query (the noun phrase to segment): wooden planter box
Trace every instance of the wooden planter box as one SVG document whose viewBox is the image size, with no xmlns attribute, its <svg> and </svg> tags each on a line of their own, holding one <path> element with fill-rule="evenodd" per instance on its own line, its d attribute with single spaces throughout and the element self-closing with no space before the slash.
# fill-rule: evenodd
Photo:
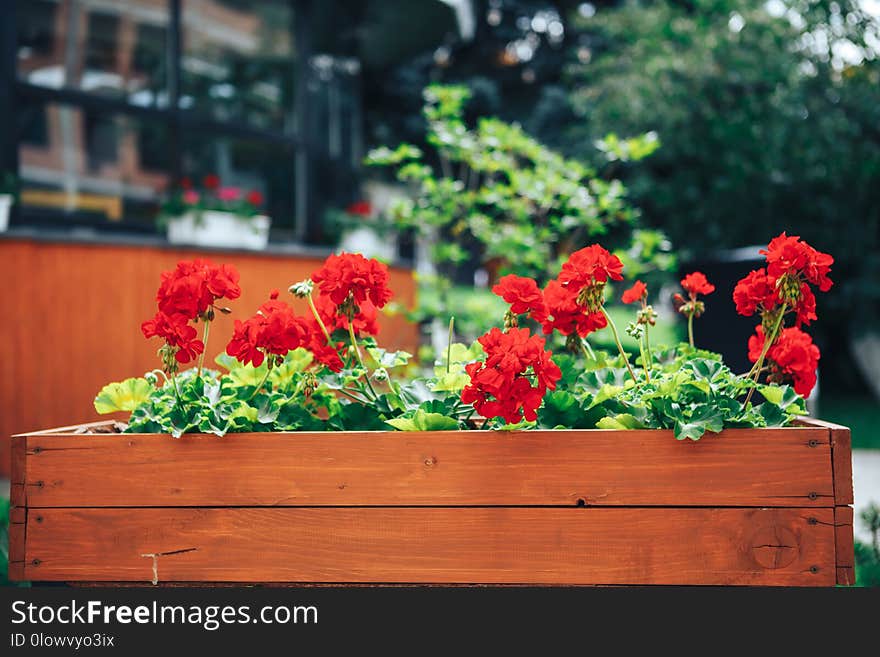
<svg viewBox="0 0 880 657">
<path fill-rule="evenodd" d="M 176 440 L 164 435 L 74 433 L 77 427 L 18 435 L 13 438 L 12 516 L 10 534 L 10 578 L 18 580 L 84 582 L 390 583 L 600 585 L 684 584 L 826 586 L 853 582 L 852 489 L 850 435 L 845 427 L 812 421 L 787 429 L 731 429 L 696 442 L 675 440 L 668 431 L 400 432 L 188 435 Z"/>
</svg>

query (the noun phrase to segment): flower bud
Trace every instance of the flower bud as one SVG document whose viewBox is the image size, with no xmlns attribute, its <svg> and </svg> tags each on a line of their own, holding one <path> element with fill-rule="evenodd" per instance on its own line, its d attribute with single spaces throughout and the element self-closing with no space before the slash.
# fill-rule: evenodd
<svg viewBox="0 0 880 657">
<path fill-rule="evenodd" d="M 299 298 L 306 298 L 311 294 L 314 288 L 314 284 L 312 280 L 307 278 L 302 281 L 293 284 L 287 289 L 290 293 Z"/>
</svg>

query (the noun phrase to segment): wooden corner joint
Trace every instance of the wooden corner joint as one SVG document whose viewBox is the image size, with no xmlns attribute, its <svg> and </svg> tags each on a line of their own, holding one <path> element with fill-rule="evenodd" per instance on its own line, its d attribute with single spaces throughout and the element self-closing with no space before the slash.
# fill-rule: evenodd
<svg viewBox="0 0 880 657">
<path fill-rule="evenodd" d="M 854 581 L 854 561 L 853 508 L 849 506 L 836 506 L 834 509 L 835 555 L 837 574 L 837 585 L 852 585 Z"/>
<path fill-rule="evenodd" d="M 854 504 L 853 491 L 852 464 L 851 433 L 847 427 L 834 426 L 829 428 L 831 446 L 833 482 L 835 500 L 835 504 L 841 506 Z"/>
</svg>

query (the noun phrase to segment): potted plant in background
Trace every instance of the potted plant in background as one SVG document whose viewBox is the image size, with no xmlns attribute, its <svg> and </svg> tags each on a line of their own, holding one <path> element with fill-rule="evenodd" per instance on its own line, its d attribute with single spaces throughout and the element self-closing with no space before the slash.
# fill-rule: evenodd
<svg viewBox="0 0 880 657">
<path fill-rule="evenodd" d="M 5 232 L 8 228 L 10 214 L 13 203 L 14 204 L 18 188 L 18 182 L 16 176 L 10 172 L 5 172 L 0 180 L 0 232 Z"/>
<path fill-rule="evenodd" d="M 159 222 L 166 227 L 169 243 L 260 250 L 267 248 L 271 219 L 262 214 L 263 196 L 257 189 L 245 192 L 239 187 L 223 186 L 217 175 L 210 174 L 203 177 L 201 186 L 197 186 L 188 178 L 183 178 L 180 187 L 165 200 L 160 211 Z"/>
<path fill-rule="evenodd" d="M 328 224 L 334 232 L 340 235 L 339 250 L 345 252 L 356 252 L 370 258 L 375 258 L 385 262 L 393 262 L 397 256 L 397 242 L 395 228 L 382 214 L 376 212 L 373 204 L 365 199 L 350 204 L 343 212 L 336 209 L 328 211 Z"/>
</svg>

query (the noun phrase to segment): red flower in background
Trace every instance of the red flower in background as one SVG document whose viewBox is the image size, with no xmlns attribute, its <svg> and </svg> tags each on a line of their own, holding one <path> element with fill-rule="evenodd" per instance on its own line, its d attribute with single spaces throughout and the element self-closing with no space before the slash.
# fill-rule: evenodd
<svg viewBox="0 0 880 657">
<path fill-rule="evenodd" d="M 353 215 L 367 217 L 372 214 L 372 206 L 368 201 L 362 200 L 350 204 L 346 209 L 346 213 Z"/>
<path fill-rule="evenodd" d="M 390 301 L 393 295 L 388 286 L 389 278 L 387 266 L 373 259 L 368 259 L 359 254 L 343 253 L 329 256 L 320 269 L 312 275 L 312 279 L 316 284 L 321 294 L 329 297 L 336 305 L 340 306 L 349 301 L 353 301 L 358 306 L 368 300 L 377 308 L 382 308 Z"/>
<path fill-rule="evenodd" d="M 702 272 L 696 271 L 684 277 L 680 282 L 682 288 L 686 291 L 693 297 L 697 295 L 707 295 L 715 291 L 715 286 L 708 282 L 707 278 Z"/>
<path fill-rule="evenodd" d="M 143 335 L 148 339 L 152 337 L 160 337 L 169 345 L 176 348 L 175 359 L 180 363 L 187 363 L 191 361 L 204 351 L 204 343 L 198 339 L 196 329 L 190 325 L 186 316 L 178 313 L 169 315 L 159 310 L 153 318 L 142 323 L 141 328 Z"/>
<path fill-rule="evenodd" d="M 183 192 L 182 198 L 184 202 L 190 205 L 194 205 L 200 201 L 200 197 L 199 193 L 192 189 L 188 189 Z"/>
<path fill-rule="evenodd" d="M 817 380 L 816 372 L 820 355 L 820 351 L 809 335 L 798 328 L 793 327 L 783 329 L 767 352 L 767 358 L 770 369 L 768 380 L 780 383 L 792 383 L 796 392 L 805 397 L 809 396 Z M 764 346 L 764 329 L 760 325 L 756 327 L 756 334 L 749 339 L 749 359 L 753 362 L 757 361 Z"/>
<path fill-rule="evenodd" d="M 640 280 L 636 280 L 632 287 L 625 291 L 622 296 L 622 302 L 625 304 L 631 304 L 647 298 L 647 287 L 645 283 Z"/>
<path fill-rule="evenodd" d="M 576 290 L 564 286 L 556 280 L 550 280 L 544 290 L 544 295 L 547 317 L 542 323 L 543 333 L 549 334 L 556 330 L 566 336 L 575 333 L 581 337 L 586 337 L 589 333 L 607 327 L 607 320 L 601 311 L 589 313 L 583 305 L 578 303 Z"/>
<path fill-rule="evenodd" d="M 529 330 L 513 328 L 503 333 L 499 328 L 494 328 L 478 340 L 486 352 L 486 361 L 471 363 L 465 368 L 472 382 L 461 392 L 462 403 L 471 404 L 485 418 L 502 417 L 509 423 L 516 423 L 523 419 L 534 421 L 537 417 L 537 411 L 547 390 L 554 389 L 561 376 L 561 371 L 552 360 L 552 352 L 544 350 L 545 342 L 543 338 L 530 334 Z"/>
<path fill-rule="evenodd" d="M 819 287 L 820 291 L 827 292 L 834 284 L 828 276 L 834 260 L 832 256 L 818 251 L 805 242 L 801 241 L 798 236 L 788 236 L 784 232 L 769 242 L 767 249 L 759 252 L 765 255 L 767 262 L 767 272 L 773 279 L 778 279 L 785 275 L 800 280 L 808 282 Z"/>
<path fill-rule="evenodd" d="M 260 207 L 263 205 L 264 199 L 263 195 L 260 191 L 256 190 L 251 190 L 247 195 L 246 199 L 248 203 L 256 207 Z"/>
<path fill-rule="evenodd" d="M 219 187 L 220 183 L 219 177 L 215 174 L 209 174 L 203 177 L 202 183 L 205 188 L 211 190 L 215 190 Z"/>
<path fill-rule="evenodd" d="M 574 252 L 563 266 L 558 278 L 559 282 L 566 286 L 577 290 L 610 280 L 622 280 L 623 264 L 618 257 L 612 254 L 598 244 L 594 244 Z"/>
<path fill-rule="evenodd" d="M 511 274 L 502 277 L 492 289 L 493 293 L 503 298 L 504 301 L 511 305 L 510 312 L 515 315 L 529 314 L 534 320 L 540 323 L 547 319 L 547 312 L 542 291 L 537 285 L 534 279 Z"/>
<path fill-rule="evenodd" d="M 745 316 L 750 316 L 758 312 L 763 312 L 775 308 L 780 302 L 779 294 L 775 284 L 775 280 L 769 277 L 765 268 L 752 271 L 737 283 L 733 293 L 733 298 L 738 313 Z"/>
<path fill-rule="evenodd" d="M 191 179 L 188 177 L 183 177 L 180 181 L 180 187 L 184 190 L 191 190 L 193 186 Z"/>
</svg>

